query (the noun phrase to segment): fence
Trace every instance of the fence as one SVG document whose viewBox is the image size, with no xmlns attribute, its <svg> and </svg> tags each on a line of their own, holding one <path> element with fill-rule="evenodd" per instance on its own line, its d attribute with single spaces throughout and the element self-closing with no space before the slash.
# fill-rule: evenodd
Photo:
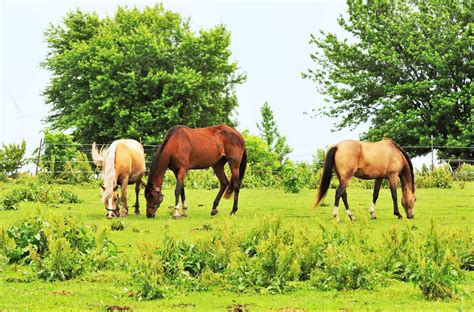
<svg viewBox="0 0 474 312">
<path fill-rule="evenodd" d="M 414 149 L 429 149 L 431 156 L 431 166 L 434 167 L 435 152 L 438 150 L 470 150 L 470 156 L 474 155 L 474 146 L 467 147 L 461 146 L 447 146 L 425 145 L 421 145 L 419 146 L 403 146 L 401 147 L 407 150 Z M 90 156 L 92 145 L 92 143 L 76 143 L 74 144 L 49 144 L 53 146 L 76 146 L 78 151 L 82 152 Z M 147 170 L 151 164 L 151 157 L 160 145 L 146 144 L 143 145 L 146 157 L 146 165 Z M 40 163 L 46 164 L 52 162 L 49 160 L 42 160 L 41 157 L 45 147 L 43 140 L 41 138 L 37 156 L 35 173 L 38 173 Z M 474 164 L 474 158 L 454 158 L 450 159 L 438 158 L 438 163 L 467 163 Z M 54 163 L 69 162 L 73 164 L 80 162 L 88 162 L 92 168 L 94 167 L 93 160 L 81 160 L 65 161 L 55 160 Z M 293 154 L 293 157 L 304 157 L 313 158 L 315 154 L 310 155 L 308 154 Z M 110 144 L 96 144 L 98 149 L 107 147 Z M 271 166 L 273 163 L 258 163 L 253 165 L 266 166 Z M 306 163 L 321 165 L 323 163 L 312 160 Z M 71 173 L 81 173 L 86 171 L 80 171 L 75 170 L 67 172 Z M 273 170 L 272 173 L 277 173 L 281 170 Z M 54 171 L 54 173 L 61 173 L 65 171 Z M 317 149 L 326 149 L 326 147 L 315 148 Z"/>
</svg>

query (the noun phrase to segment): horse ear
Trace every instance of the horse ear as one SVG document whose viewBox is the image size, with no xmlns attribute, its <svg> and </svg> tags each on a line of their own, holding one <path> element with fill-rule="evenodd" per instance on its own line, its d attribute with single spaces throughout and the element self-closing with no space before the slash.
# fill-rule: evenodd
<svg viewBox="0 0 474 312">
<path fill-rule="evenodd" d="M 116 185 L 113 189 L 113 191 L 117 191 L 118 187 L 118 185 Z"/>
<path fill-rule="evenodd" d="M 105 190 L 105 187 L 102 185 L 99 186 L 103 189 L 102 190 L 106 191 Z"/>
</svg>

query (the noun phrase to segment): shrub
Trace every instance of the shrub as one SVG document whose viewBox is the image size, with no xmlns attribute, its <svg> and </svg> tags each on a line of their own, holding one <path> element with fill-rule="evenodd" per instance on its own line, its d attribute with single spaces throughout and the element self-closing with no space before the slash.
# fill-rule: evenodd
<svg viewBox="0 0 474 312">
<path fill-rule="evenodd" d="M 86 154 L 78 151 L 79 144 L 74 141 L 72 136 L 68 134 L 46 130 L 44 136 L 44 151 L 41 160 L 41 176 L 44 181 L 54 180 L 69 183 L 80 183 L 90 181 L 93 177 L 93 173 Z"/>
<path fill-rule="evenodd" d="M 24 140 L 19 144 L 7 144 L 9 145 L 2 144 L 2 148 L 0 150 L 0 172 L 5 175 L 16 178 L 19 169 L 29 162 L 24 158 L 26 151 L 26 143 Z"/>
<path fill-rule="evenodd" d="M 107 239 L 104 233 L 96 233 L 92 230 L 78 223 L 75 219 L 58 215 L 47 217 L 41 214 L 23 219 L 8 228 L 0 230 L 0 253 L 11 263 L 31 263 L 34 270 L 39 278 L 50 281 L 71 279 L 86 271 L 99 269 L 110 265 L 117 255 L 116 247 L 111 241 Z"/>
<path fill-rule="evenodd" d="M 281 169 L 281 173 L 283 184 L 283 188 L 285 192 L 294 193 L 299 193 L 304 185 L 304 181 L 303 172 L 298 170 L 298 169 L 291 161 L 287 161 Z"/>
<path fill-rule="evenodd" d="M 165 276 L 161 256 L 148 246 L 142 249 L 141 255 L 131 271 L 131 284 L 136 293 L 137 300 L 151 300 L 161 298 L 165 298 L 168 292 L 168 289 L 165 285 Z"/>
<path fill-rule="evenodd" d="M 430 171 L 427 170 L 426 167 L 419 173 L 415 176 L 415 184 L 417 188 L 430 188 L 434 187 L 441 188 L 452 188 L 453 177 L 450 170 L 449 165 L 445 164 L 445 165 L 434 169 Z"/>
<path fill-rule="evenodd" d="M 123 221 L 119 219 L 113 219 L 111 222 L 110 227 L 112 231 L 123 231 L 126 227 L 126 223 Z"/>
<path fill-rule="evenodd" d="M 80 203 L 81 201 L 77 195 L 66 189 L 61 188 L 57 189 L 49 185 L 41 184 L 34 180 L 33 181 L 29 181 L 24 185 L 13 188 L 10 192 L 6 194 L 2 202 L 2 210 L 17 210 L 19 202 L 39 202 L 44 204 L 67 203 Z"/>
</svg>

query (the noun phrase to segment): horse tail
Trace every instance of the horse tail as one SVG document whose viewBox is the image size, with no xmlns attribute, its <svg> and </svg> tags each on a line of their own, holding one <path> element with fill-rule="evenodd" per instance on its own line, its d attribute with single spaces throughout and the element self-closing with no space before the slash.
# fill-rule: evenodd
<svg viewBox="0 0 474 312">
<path fill-rule="evenodd" d="M 92 148 L 91 152 L 93 161 L 96 165 L 97 166 L 101 167 L 104 159 L 103 153 L 99 152 L 96 146 L 96 145 L 95 141 L 92 146 Z"/>
<path fill-rule="evenodd" d="M 317 207 L 326 194 L 329 188 L 332 176 L 332 170 L 334 166 L 335 160 L 334 161 L 336 150 L 337 152 L 337 146 L 332 146 L 329 150 L 326 155 L 323 168 L 323 172 L 320 181 L 320 183 L 318 191 L 318 196 L 314 205 L 314 207 Z"/>
<path fill-rule="evenodd" d="M 240 165 L 239 176 L 241 183 L 243 179 L 246 171 L 247 163 L 247 157 L 246 150 L 244 147 L 244 149 Z"/>
<path fill-rule="evenodd" d="M 244 149 L 242 157 L 240 164 L 239 171 L 239 176 L 240 184 L 243 179 L 245 174 L 247 164 L 247 160 L 246 149 Z M 234 186 L 233 188 L 232 180 L 227 186 L 227 187 L 224 194 L 224 198 L 229 200 L 234 191 Z"/>
</svg>

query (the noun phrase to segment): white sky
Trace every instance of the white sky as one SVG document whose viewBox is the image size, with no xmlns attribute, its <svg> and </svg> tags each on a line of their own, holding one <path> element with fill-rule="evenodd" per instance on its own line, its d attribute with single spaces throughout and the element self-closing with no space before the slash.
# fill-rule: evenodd
<svg viewBox="0 0 474 312">
<path fill-rule="evenodd" d="M 251 133 L 258 134 L 256 123 L 260 121 L 260 107 L 267 100 L 271 106 L 281 133 L 286 136 L 288 143 L 294 150 L 290 157 L 295 160 L 310 161 L 317 148 L 325 147 L 345 139 L 357 139 L 366 126 L 351 130 L 332 132 L 334 120 L 323 117 L 311 118 L 303 113 L 323 106 L 323 97 L 317 93 L 313 82 L 301 79 L 301 73 L 313 65 L 309 57 L 314 48 L 308 44 L 311 33 L 315 34 L 322 30 L 344 36 L 336 21 L 337 17 L 346 11 L 345 1 L 327 1 L 286 2 L 276 1 L 223 1 L 219 2 L 189 1 L 164 1 L 165 8 L 179 13 L 184 17 L 190 17 L 193 29 L 209 28 L 219 23 L 224 23 L 231 32 L 233 59 L 238 61 L 241 70 L 247 73 L 248 80 L 237 88 L 239 130 L 249 129 Z M 118 5 L 136 6 L 153 5 L 157 2 L 147 1 L 22 1 L 2 0 L 1 5 L 1 122 L 0 137 L 1 143 L 17 143 L 25 138 L 29 154 L 38 146 L 42 130 L 45 126 L 42 121 L 49 111 L 41 95 L 51 75 L 38 64 L 46 58 L 47 48 L 42 35 L 50 23 L 58 24 L 68 11 L 78 8 L 84 11 L 97 11 L 100 16 L 113 15 Z"/>
</svg>

